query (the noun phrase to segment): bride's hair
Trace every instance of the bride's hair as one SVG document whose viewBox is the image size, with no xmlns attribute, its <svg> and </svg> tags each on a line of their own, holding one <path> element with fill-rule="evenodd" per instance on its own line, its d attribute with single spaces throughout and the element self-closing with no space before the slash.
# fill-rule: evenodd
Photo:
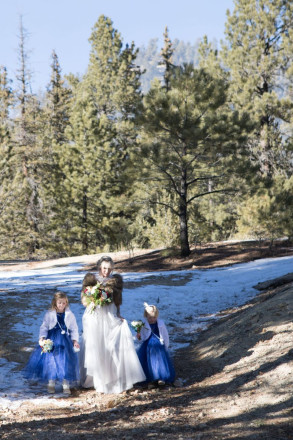
<svg viewBox="0 0 293 440">
<path fill-rule="evenodd" d="M 95 274 L 90 272 L 86 274 L 83 280 L 82 288 L 82 292 L 86 287 L 91 286 L 91 287 L 96 285 L 97 284 L 97 280 Z"/>
<path fill-rule="evenodd" d="M 111 257 L 107 256 L 104 256 L 100 258 L 97 262 L 97 269 L 99 270 L 101 266 L 102 263 L 104 262 L 108 262 L 110 263 L 112 268 L 114 267 L 114 263 Z"/>
</svg>

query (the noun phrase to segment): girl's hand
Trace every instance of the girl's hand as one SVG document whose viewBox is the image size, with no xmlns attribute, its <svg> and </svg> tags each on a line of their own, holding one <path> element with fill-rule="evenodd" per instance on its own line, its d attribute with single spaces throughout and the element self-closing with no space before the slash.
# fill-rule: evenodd
<svg viewBox="0 0 293 440">
<path fill-rule="evenodd" d="M 79 343 L 75 340 L 73 342 L 74 347 L 78 348 L 79 350 L 80 346 Z"/>
</svg>

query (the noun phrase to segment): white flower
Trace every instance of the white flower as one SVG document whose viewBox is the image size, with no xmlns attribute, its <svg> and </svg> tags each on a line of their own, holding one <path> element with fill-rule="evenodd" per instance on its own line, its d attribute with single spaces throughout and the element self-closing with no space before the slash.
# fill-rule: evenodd
<svg viewBox="0 0 293 440">
<path fill-rule="evenodd" d="M 136 332 L 140 332 L 142 328 L 144 325 L 144 323 L 140 320 L 136 320 L 138 321 L 133 321 L 132 320 L 131 325 L 135 330 Z"/>
<path fill-rule="evenodd" d="M 98 286 L 96 285 L 92 287 L 91 292 L 93 295 L 96 291 L 97 289 L 98 291 Z"/>
<path fill-rule="evenodd" d="M 44 340 L 40 341 L 40 345 L 42 348 L 42 353 L 46 353 L 51 351 L 53 347 L 53 341 L 49 339 Z"/>
</svg>

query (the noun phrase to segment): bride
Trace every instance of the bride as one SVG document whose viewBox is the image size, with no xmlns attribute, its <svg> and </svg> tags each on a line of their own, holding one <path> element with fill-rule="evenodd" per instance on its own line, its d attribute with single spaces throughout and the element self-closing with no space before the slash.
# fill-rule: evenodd
<svg viewBox="0 0 293 440">
<path fill-rule="evenodd" d="M 120 314 L 120 306 L 122 303 L 122 296 L 123 280 L 120 274 L 112 274 L 114 263 L 110 257 L 103 257 L 97 262 L 98 271 L 98 275 L 86 274 L 83 284 L 83 289 L 89 285 L 93 285 L 98 282 L 113 292 L 110 304 L 96 307 L 93 311 L 90 306 L 87 306 L 82 319 L 83 327 L 83 335 L 81 343 L 80 359 L 81 371 L 81 385 L 86 388 L 94 387 L 98 392 L 107 393 L 119 393 L 125 390 L 132 388 L 135 383 L 145 381 L 145 376 L 136 353 L 131 333 L 126 320 L 123 319 Z M 82 295 L 82 302 L 85 307 L 87 304 Z"/>
</svg>

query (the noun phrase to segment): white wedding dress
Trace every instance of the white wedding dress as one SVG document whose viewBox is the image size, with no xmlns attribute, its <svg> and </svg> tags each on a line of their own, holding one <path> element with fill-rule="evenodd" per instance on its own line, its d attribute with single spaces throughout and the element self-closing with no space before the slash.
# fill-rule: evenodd
<svg viewBox="0 0 293 440">
<path fill-rule="evenodd" d="M 131 332 L 126 321 L 116 316 L 117 310 L 115 304 L 111 303 L 91 311 L 87 308 L 84 313 L 82 321 L 83 323 L 83 334 L 81 342 L 80 358 L 81 372 L 81 385 L 86 388 L 94 387 L 98 392 L 107 393 L 119 393 L 125 390 L 132 388 L 135 383 L 145 381 L 145 376 L 136 352 Z"/>
</svg>

